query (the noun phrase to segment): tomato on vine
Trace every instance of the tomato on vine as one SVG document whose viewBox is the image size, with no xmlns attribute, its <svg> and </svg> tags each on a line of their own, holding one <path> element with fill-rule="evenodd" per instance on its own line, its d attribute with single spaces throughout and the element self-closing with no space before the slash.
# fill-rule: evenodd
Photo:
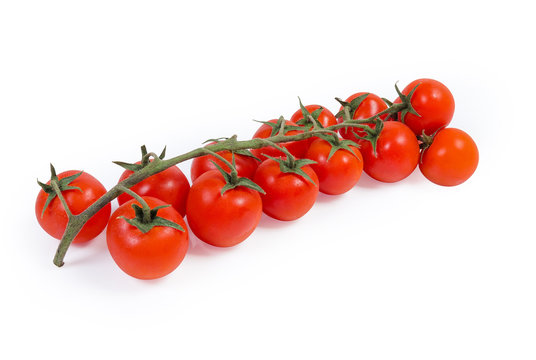
<svg viewBox="0 0 536 360">
<path fill-rule="evenodd" d="M 260 161 L 248 150 L 244 150 L 242 151 L 221 151 L 217 153 L 219 155 L 229 162 L 231 162 L 234 154 L 235 163 L 238 176 L 253 179 L 253 177 Z M 221 160 L 219 158 L 212 155 L 207 155 L 195 158 L 194 157 L 191 167 L 191 180 L 193 182 L 204 173 L 211 170 L 217 170 L 215 163 L 221 167 L 226 171 L 230 171 L 229 167 Z"/>
<path fill-rule="evenodd" d="M 478 165 L 479 155 L 478 149 L 473 139 L 464 131 L 454 128 L 446 128 L 439 130 L 434 136 L 421 136 L 424 148 L 422 151 L 422 156 L 419 167 L 425 177 L 436 184 L 444 186 L 455 186 L 461 184 L 471 177 Z"/>
<path fill-rule="evenodd" d="M 238 176 L 236 168 L 226 165 L 231 169 L 229 173 L 215 163 L 217 169 L 206 172 L 197 178 L 192 185 L 188 198 L 186 211 L 189 225 L 193 233 L 201 240 L 211 245 L 221 247 L 230 247 L 240 243 L 250 236 L 259 223 L 262 213 L 262 204 L 259 192 L 265 191 L 248 178 Z"/>
<path fill-rule="evenodd" d="M 290 120 L 298 125 L 310 130 L 316 127 L 325 128 L 337 124 L 337 120 L 333 114 L 327 109 L 319 105 L 310 105 L 304 106 L 299 98 L 300 109 L 295 112 L 292 116 Z M 310 137 L 308 140 L 309 147 L 316 137 Z"/>
<path fill-rule="evenodd" d="M 263 123 L 263 124 L 256 132 L 253 137 L 253 139 L 258 138 L 266 138 L 277 135 L 281 135 L 290 136 L 304 133 L 296 123 L 286 120 L 282 116 L 277 120 L 271 120 Z M 279 145 L 285 148 L 297 158 L 303 158 L 307 150 L 309 144 L 308 139 L 298 141 L 292 141 L 280 143 Z M 268 146 L 257 149 L 253 149 L 251 150 L 254 155 L 262 161 L 266 159 L 266 155 L 274 157 L 283 156 L 285 154 L 278 149 Z"/>
<path fill-rule="evenodd" d="M 359 92 L 350 96 L 344 101 L 337 99 L 341 104 L 340 111 L 336 114 L 337 120 L 340 124 L 344 121 L 345 107 L 347 107 L 349 114 L 351 120 L 363 120 L 374 116 L 388 108 L 387 104 L 378 96 L 371 93 Z M 342 128 L 338 131 L 342 137 L 353 141 L 359 144 L 361 144 L 360 136 L 365 136 L 366 134 L 362 129 L 349 127 L 347 128 Z M 375 127 L 375 122 L 365 124 L 373 128 Z M 379 116 L 383 121 L 388 115 L 387 114 Z"/>
<path fill-rule="evenodd" d="M 74 170 L 63 172 L 58 175 L 51 164 L 51 179 L 45 184 L 38 181 L 41 188 L 38 194 L 35 205 L 35 214 L 40 225 L 48 234 L 57 239 L 61 239 L 66 229 L 69 218 L 69 215 L 56 192 L 55 187 L 59 190 L 69 210 L 72 215 L 77 215 L 84 211 L 98 199 L 107 192 L 105 187 L 94 177 L 88 173 Z M 107 224 L 111 211 L 111 206 L 109 203 L 88 220 L 74 239 L 73 243 L 79 243 L 86 242 L 96 237 L 103 231 Z"/>
<path fill-rule="evenodd" d="M 159 199 L 145 196 L 130 200 L 119 207 L 113 214 L 108 225 L 106 235 L 108 248 L 113 259 L 124 272 L 133 277 L 146 280 L 160 278 L 170 273 L 177 268 L 184 258 L 188 248 L 188 234 L 186 225 L 182 217 L 173 207 Z"/>
<path fill-rule="evenodd" d="M 333 113 L 326 108 L 322 106 L 313 104 L 314 105 L 310 105 L 304 106 L 307 111 L 309 115 L 313 116 L 314 120 L 318 121 L 324 128 L 330 126 L 337 124 L 337 121 Z M 308 123 L 304 121 L 304 117 L 303 110 L 299 109 L 294 113 L 290 119 L 290 121 L 295 123 L 299 125 L 304 125 Z M 314 113 L 319 110 L 318 115 Z M 300 123 L 303 122 L 304 124 Z"/>
<path fill-rule="evenodd" d="M 286 158 L 279 158 L 279 159 L 271 157 L 261 163 L 258 168 L 253 181 L 258 184 L 266 193 L 261 195 L 263 211 L 269 216 L 279 220 L 289 221 L 297 219 L 303 216 L 311 209 L 315 202 L 319 191 L 319 180 L 313 169 L 309 166 L 314 161 L 307 159 L 302 159 L 296 160 L 291 155 Z"/>
<path fill-rule="evenodd" d="M 455 109 L 455 104 L 453 96 L 448 88 L 439 81 L 431 79 L 417 79 L 408 84 L 401 92 L 396 88 L 399 96 L 394 102 L 394 104 L 402 103 L 402 98 L 406 97 L 410 102 L 412 109 L 402 111 L 399 115 L 398 120 L 404 123 L 418 136 L 423 134 L 430 135 L 434 133 L 438 130 L 447 126 L 452 120 Z"/>
<path fill-rule="evenodd" d="M 363 158 L 361 153 L 354 142 L 347 140 L 342 140 L 335 136 L 331 136 L 325 135 L 315 140 L 311 145 L 306 154 L 306 158 L 317 162 L 310 165 L 318 177 L 320 192 L 332 195 L 336 195 L 344 193 L 348 191 L 357 184 L 361 175 L 363 168 Z"/>
<path fill-rule="evenodd" d="M 383 122 L 381 120 L 377 122 L 372 136 L 376 142 L 375 147 L 373 142 L 367 141 L 361 141 L 362 146 L 360 150 L 363 156 L 364 162 L 364 170 L 368 175 L 377 180 L 390 183 L 399 181 L 410 175 L 416 167 L 419 161 L 419 144 L 415 135 L 407 126 L 400 122 L 392 121 Z"/>
<path fill-rule="evenodd" d="M 188 180 L 182 171 L 176 166 L 172 166 L 165 170 L 155 174 L 131 187 L 134 192 L 141 196 L 147 196 L 154 197 L 163 201 L 168 204 L 171 204 L 183 217 L 185 214 L 187 197 L 190 187 Z M 121 162 L 114 162 L 126 169 L 120 177 L 119 182 L 122 182 L 135 172 L 148 165 L 150 161 L 145 146 L 142 146 L 142 160 L 132 164 Z M 133 198 L 126 193 L 121 193 L 117 199 L 120 206 Z M 165 148 L 159 158 L 163 159 L 165 155 Z"/>
</svg>

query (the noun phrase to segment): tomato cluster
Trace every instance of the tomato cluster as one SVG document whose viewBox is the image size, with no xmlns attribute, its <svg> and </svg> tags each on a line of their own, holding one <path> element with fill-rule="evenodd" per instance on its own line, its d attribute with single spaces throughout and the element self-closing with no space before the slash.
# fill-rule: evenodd
<svg viewBox="0 0 536 360">
<path fill-rule="evenodd" d="M 262 213 L 282 221 L 292 221 L 304 216 L 313 206 L 319 193 L 338 195 L 347 192 L 357 184 L 363 171 L 372 178 L 385 183 L 397 182 L 407 177 L 418 167 L 427 179 L 442 186 L 460 185 L 473 174 L 478 164 L 478 149 L 471 137 L 461 130 L 448 127 L 454 114 L 454 99 L 448 88 L 437 80 L 419 79 L 412 82 L 401 91 L 395 86 L 398 96 L 393 102 L 371 93 L 357 92 L 344 101 L 337 99 L 342 105 L 336 116 L 321 105 L 301 105 L 288 121 L 282 118 L 264 122 L 252 137 L 259 143 L 250 150 L 223 150 L 216 153 L 208 150 L 193 160 L 190 176 L 192 185 L 178 167 L 171 166 L 126 188 L 122 184 L 137 172 L 163 159 L 165 150 L 159 158 L 142 148 L 142 160 L 132 164 L 116 162 L 126 169 L 119 179 L 119 206 L 112 215 L 109 203 L 88 220 L 76 236 L 74 242 L 88 241 L 100 234 L 107 225 L 106 238 L 111 256 L 124 272 L 139 279 L 155 279 L 167 275 L 179 265 L 187 253 L 189 237 L 188 228 L 201 240 L 216 247 L 230 247 L 239 244 L 251 235 L 259 223 Z M 71 217 L 81 213 L 107 192 L 104 186 L 95 178 L 85 172 L 69 171 L 57 175 L 51 166 L 51 181 L 42 185 L 35 206 L 36 216 L 41 226 L 53 237 L 61 239 Z M 285 138 L 304 133 L 311 136 L 290 139 Z M 270 141 L 278 137 L 278 145 Z"/>
</svg>

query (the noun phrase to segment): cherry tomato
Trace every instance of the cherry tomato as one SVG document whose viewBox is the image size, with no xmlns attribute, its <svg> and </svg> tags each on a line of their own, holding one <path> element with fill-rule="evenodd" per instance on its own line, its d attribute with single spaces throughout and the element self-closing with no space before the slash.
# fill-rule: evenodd
<svg viewBox="0 0 536 360">
<path fill-rule="evenodd" d="M 322 106 L 318 105 L 305 105 L 306 110 L 312 113 L 322 107 L 323 109 L 318 116 L 318 122 L 325 128 L 337 124 L 337 120 L 333 114 L 329 110 Z M 300 121 L 303 120 L 303 115 L 301 109 L 298 109 L 292 116 L 290 120 L 292 122 L 299 124 Z M 312 137 L 308 139 L 308 144 L 310 147 L 311 143 L 318 137 Z"/>
<path fill-rule="evenodd" d="M 261 195 L 263 210 L 266 214 L 276 219 L 287 221 L 298 219 L 304 215 L 311 209 L 315 202 L 319 191 L 319 184 L 318 177 L 310 166 L 306 165 L 301 168 L 315 183 L 312 183 L 302 176 L 294 173 L 285 173 L 281 171 L 279 163 L 271 159 L 267 159 L 260 164 L 255 175 L 254 180 L 267 194 Z"/>
<path fill-rule="evenodd" d="M 363 158 L 358 148 L 350 145 L 351 152 L 345 149 L 338 149 L 328 161 L 328 157 L 333 146 L 328 141 L 318 138 L 311 145 L 305 157 L 318 163 L 310 165 L 318 177 L 319 183 L 319 190 L 324 193 L 332 195 L 336 195 L 344 193 L 348 191 L 357 184 L 363 169 Z"/>
<path fill-rule="evenodd" d="M 353 114 L 352 119 L 360 120 L 369 118 L 387 109 L 388 108 L 385 102 L 378 96 L 369 92 L 368 95 L 361 103 Z M 358 128 L 341 128 L 339 131 L 342 137 L 356 142 L 361 145 L 360 139 L 355 136 L 353 132 L 357 133 L 360 137 L 366 135 L 364 131 Z M 365 92 L 359 92 L 352 95 L 346 99 L 348 103 L 360 96 L 368 93 Z M 343 118 L 341 117 L 336 119 L 339 123 L 343 123 Z M 383 115 L 379 118 L 385 119 L 387 115 Z M 374 124 L 369 124 L 368 125 L 374 128 Z M 339 110 L 343 110 L 342 106 Z"/>
<path fill-rule="evenodd" d="M 193 183 L 199 176 L 208 171 L 217 169 L 215 165 L 211 161 L 215 162 L 226 171 L 229 171 L 229 167 L 222 161 L 212 155 L 201 156 L 194 159 L 191 166 L 191 178 Z M 245 177 L 252 179 L 259 163 L 259 161 L 252 157 L 247 155 L 235 154 L 234 156 L 236 169 L 239 177 Z M 230 162 L 232 162 L 232 153 L 229 151 L 222 151 L 217 153 Z"/>
<path fill-rule="evenodd" d="M 423 151 L 422 160 L 419 165 L 421 171 L 426 178 L 439 185 L 446 186 L 453 186 L 458 185 L 466 181 L 473 174 L 477 167 L 479 159 L 479 154 L 477 146 L 471 137 L 463 131 L 455 128 L 446 128 L 438 131 L 434 137 L 430 146 Z"/>
<path fill-rule="evenodd" d="M 431 135 L 439 129 L 447 126 L 452 119 L 455 108 L 455 104 L 454 99 L 450 91 L 445 85 L 438 81 L 431 79 L 417 79 L 409 84 L 402 90 L 402 94 L 408 95 L 415 86 L 417 87 L 410 100 L 412 106 L 420 116 L 409 113 L 408 112 L 403 119 L 398 119 L 403 122 L 417 135 L 422 135 L 423 130 L 426 135 Z M 401 103 L 400 98 L 397 98 L 393 103 Z"/>
<path fill-rule="evenodd" d="M 214 246 L 223 247 L 230 247 L 238 244 L 245 240 L 252 233 L 259 223 L 262 213 L 262 202 L 258 192 L 244 186 L 239 186 L 227 190 L 221 195 L 222 188 L 227 184 L 223 176 L 218 170 L 211 170 L 201 175 L 193 184 L 188 198 L 186 211 L 189 225 L 193 233 L 201 240 Z"/>
<path fill-rule="evenodd" d="M 361 152 L 364 159 L 364 170 L 368 175 L 377 180 L 384 182 L 394 182 L 402 180 L 411 174 L 418 164 L 420 151 L 418 142 L 416 136 L 407 126 L 400 122 L 390 121 L 386 121 L 377 142 L 377 152 L 376 157 L 373 151 L 371 143 L 367 141 L 362 142 Z"/>
<path fill-rule="evenodd" d="M 145 233 L 127 222 L 122 216 L 131 219 L 135 217 L 135 212 L 131 204 L 141 205 L 136 200 L 132 199 L 119 207 L 113 214 L 108 225 L 106 236 L 108 248 L 113 259 L 122 270 L 129 275 L 139 279 L 153 279 L 160 278 L 172 272 L 182 261 L 188 249 L 188 237 L 187 227 L 181 215 L 171 206 L 158 210 L 157 216 L 171 221 L 181 226 L 184 231 L 164 226 L 156 226 Z M 151 197 L 142 197 L 151 208 L 166 205 L 164 201 Z"/>
<path fill-rule="evenodd" d="M 183 217 L 185 214 L 186 202 L 190 186 L 186 177 L 178 167 L 173 166 L 150 177 L 129 188 L 141 196 L 147 196 L 154 197 L 163 201 L 167 204 L 171 204 Z M 123 193 L 117 197 L 120 206 L 133 198 L 129 194 Z M 125 170 L 120 177 L 119 182 L 123 181 L 130 176 L 133 172 L 129 170 Z"/>
<path fill-rule="evenodd" d="M 277 145 L 284 147 L 293 155 L 298 158 L 303 158 L 307 150 L 309 144 L 308 139 L 300 141 L 295 141 L 280 143 Z M 278 157 L 285 156 L 285 154 L 275 148 L 267 146 L 262 148 L 251 150 L 254 155 L 263 161 L 267 158 L 262 154 L 266 154 L 273 157 Z M 263 124 L 256 132 L 252 138 L 266 138 L 270 137 L 273 129 L 270 125 Z M 286 136 L 290 136 L 299 134 L 303 132 L 299 130 L 291 130 L 285 133 Z M 298 126 L 293 122 L 286 120 L 285 122 L 285 126 Z M 277 124 L 278 120 L 270 120 L 269 123 Z"/>
<path fill-rule="evenodd" d="M 76 189 L 64 190 L 62 194 L 69 208 L 73 215 L 81 213 L 107 192 L 106 189 L 98 180 L 88 173 L 83 172 L 81 175 L 68 184 L 71 186 L 81 188 L 81 191 Z M 37 219 L 40 225 L 48 234 L 57 239 L 61 239 L 65 231 L 68 221 L 67 214 L 60 200 L 57 196 L 50 202 L 43 213 L 43 208 L 49 195 L 41 189 L 38 194 L 35 206 L 35 211 Z M 107 224 L 111 211 L 111 205 L 107 204 L 98 212 L 92 217 L 88 221 L 74 239 L 73 243 L 80 243 L 88 241 L 96 237 L 103 231 Z M 61 173 L 57 176 L 59 180 L 79 173 L 80 171 L 71 170 Z M 46 183 L 50 185 L 50 181 Z"/>
<path fill-rule="evenodd" d="M 324 109 L 320 113 L 317 119 L 323 127 L 328 127 L 337 124 L 337 121 L 334 115 L 326 108 L 322 106 L 318 105 L 308 105 L 304 107 L 311 113 L 322 107 Z M 290 121 L 296 123 L 303 119 L 303 115 L 301 109 L 299 109 L 291 117 Z"/>
</svg>

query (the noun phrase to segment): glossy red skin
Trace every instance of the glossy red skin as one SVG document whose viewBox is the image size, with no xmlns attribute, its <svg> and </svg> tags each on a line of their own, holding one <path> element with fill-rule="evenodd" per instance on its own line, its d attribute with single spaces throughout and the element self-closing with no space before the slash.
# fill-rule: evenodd
<svg viewBox="0 0 536 360">
<path fill-rule="evenodd" d="M 307 150 L 309 144 L 308 139 L 300 141 L 295 141 L 279 143 L 277 145 L 284 147 L 294 156 L 297 158 L 303 158 Z M 262 147 L 264 148 L 254 149 L 251 150 L 254 155 L 263 161 L 267 159 L 263 154 L 266 154 L 273 157 L 282 157 L 286 156 L 284 153 L 272 147 Z M 273 128 L 268 125 L 263 124 L 256 132 L 252 138 L 266 138 L 270 137 Z M 298 135 L 304 131 L 292 130 L 286 133 L 286 136 Z M 295 123 L 288 120 L 284 123 L 288 126 L 297 126 Z M 275 123 L 279 120 L 271 120 L 269 122 Z"/>
<path fill-rule="evenodd" d="M 167 204 L 171 204 L 183 217 L 185 215 L 186 203 L 187 198 L 190 187 L 188 180 L 181 170 L 177 166 L 173 166 L 148 178 L 129 188 L 141 196 L 147 196 L 154 197 L 163 201 Z M 132 200 L 132 196 L 123 193 L 117 197 L 120 206 L 128 201 Z M 133 172 L 129 170 L 125 170 L 121 176 L 119 182 L 123 181 L 130 176 Z"/>
<path fill-rule="evenodd" d="M 451 122 L 455 109 L 455 104 L 454 99 L 450 91 L 445 85 L 438 81 L 431 79 L 417 79 L 406 86 L 401 92 L 406 96 L 416 85 L 420 84 L 411 97 L 411 103 L 413 107 L 420 116 L 419 117 L 410 113 L 406 115 L 403 121 L 416 135 L 422 135 L 423 130 L 426 135 L 431 135 L 441 128 L 445 127 Z M 396 103 L 402 103 L 399 97 L 393 102 Z"/>
<path fill-rule="evenodd" d="M 226 171 L 229 171 L 229 167 L 221 160 L 211 155 L 194 158 L 191 167 L 191 178 L 193 183 L 200 175 L 211 170 L 217 170 L 216 166 L 211 162 L 214 161 Z M 235 162 L 237 172 L 240 177 L 246 177 L 252 180 L 258 165 L 259 161 L 252 157 L 238 154 L 234 154 Z M 232 153 L 229 151 L 221 151 L 217 153 L 227 160 L 232 163 Z"/>
<path fill-rule="evenodd" d="M 407 126 L 400 122 L 392 121 L 386 121 L 382 131 L 377 142 L 377 158 L 373 153 L 372 145 L 368 142 L 363 142 L 362 146 L 360 150 L 363 156 L 364 162 L 364 171 L 373 178 L 379 181 L 391 183 L 399 181 L 410 175 L 416 167 L 419 161 L 420 152 L 418 142 L 416 136 Z"/>
<path fill-rule="evenodd" d="M 355 112 L 351 119 L 360 120 L 369 118 L 387 109 L 388 108 L 384 101 L 377 95 L 371 93 L 364 99 Z M 358 139 L 353 133 L 352 130 L 360 136 L 365 136 L 366 134 L 364 131 L 358 128 L 348 128 L 346 129 L 342 128 L 338 130 L 342 137 L 356 142 L 360 145 L 362 140 Z M 359 92 L 352 95 L 346 99 L 346 102 L 350 102 L 359 96 L 366 94 L 366 92 Z M 337 118 L 338 123 L 343 123 L 343 118 Z M 379 118 L 385 119 L 387 115 L 383 115 Z M 373 128 L 375 128 L 374 124 L 367 124 Z M 342 105 L 340 110 L 343 110 Z"/>
<path fill-rule="evenodd" d="M 468 134 L 461 130 L 454 128 L 446 128 L 439 131 L 435 136 L 432 143 L 424 152 L 422 156 L 422 160 L 419 164 L 420 169 L 425 177 L 436 184 L 444 186 L 453 186 L 461 184 L 471 177 L 478 165 L 479 157 L 478 149 L 475 142 Z"/>
<path fill-rule="evenodd" d="M 182 231 L 169 227 L 156 226 L 146 233 L 141 232 L 138 228 L 129 224 L 123 219 L 118 217 L 134 218 L 135 214 L 132 204 L 137 204 L 141 206 L 134 198 L 120 206 L 112 215 L 106 233 L 108 248 L 112 257 L 116 263 L 124 272 L 133 277 L 145 280 L 161 278 L 176 269 L 182 261 L 188 249 L 188 241 L 189 237 L 187 227 L 181 215 L 171 206 L 159 210 L 157 215 L 178 224 L 186 231 Z M 142 197 L 151 208 L 167 204 L 161 200 L 151 197 Z"/>
<path fill-rule="evenodd" d="M 262 204 L 260 195 L 257 191 L 241 186 L 226 191 L 222 197 L 221 192 L 226 183 L 221 173 L 215 169 L 201 175 L 193 184 L 187 201 L 187 214 L 188 222 L 193 233 L 201 240 L 211 245 L 221 247 L 229 247 L 237 245 L 250 236 L 257 226 L 262 215 Z"/>
<path fill-rule="evenodd" d="M 332 147 L 330 143 L 322 139 L 317 139 L 311 145 L 305 157 L 318 163 L 310 165 L 318 177 L 320 192 L 331 195 L 338 195 L 347 192 L 357 184 L 361 175 L 363 168 L 363 158 L 360 151 L 357 147 L 351 146 L 353 154 L 345 149 L 338 149 L 329 160 L 327 160 Z"/>
<path fill-rule="evenodd" d="M 98 199 L 107 192 L 105 188 L 96 178 L 87 173 L 83 172 L 79 177 L 70 183 L 71 186 L 79 187 L 82 191 L 76 190 L 67 190 L 62 192 L 68 206 L 72 213 L 76 215 L 80 213 L 86 209 Z M 37 219 L 40 225 L 48 234 L 57 239 L 61 239 L 68 223 L 68 218 L 60 199 L 56 196 L 47 207 L 42 218 L 41 213 L 48 196 L 42 189 L 38 194 L 35 206 L 35 211 Z M 111 211 L 111 205 L 107 204 L 88 221 L 74 239 L 73 243 L 81 243 L 86 242 L 96 237 L 103 231 L 107 224 Z M 61 179 L 79 173 L 80 171 L 73 170 L 60 173 L 57 177 Z"/>
<path fill-rule="evenodd" d="M 319 189 L 319 181 L 317 176 L 311 167 L 307 165 L 301 168 L 315 182 L 313 184 L 303 177 L 294 173 L 282 173 L 278 162 L 268 159 L 260 164 L 255 175 L 254 180 L 267 194 L 261 195 L 263 210 L 267 215 L 276 219 L 286 221 L 296 220 L 306 214 L 312 207 L 318 195 Z"/>
</svg>

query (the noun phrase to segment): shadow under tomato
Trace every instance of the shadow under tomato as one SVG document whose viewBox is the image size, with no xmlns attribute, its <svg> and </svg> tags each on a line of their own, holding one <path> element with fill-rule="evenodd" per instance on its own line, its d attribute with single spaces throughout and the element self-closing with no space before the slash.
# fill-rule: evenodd
<svg viewBox="0 0 536 360">
<path fill-rule="evenodd" d="M 290 221 L 284 221 L 275 219 L 263 213 L 260 221 L 258 227 L 261 228 L 274 228 L 276 229 L 285 227 L 292 223 L 292 222 L 296 220 Z M 295 219 L 298 220 L 300 219 Z"/>
<path fill-rule="evenodd" d="M 90 263 L 96 261 L 103 256 L 103 254 L 108 253 L 108 249 L 106 241 L 106 229 L 95 238 L 89 241 L 82 243 L 73 243 L 71 246 L 70 252 L 67 253 L 65 261 L 73 265 L 78 265 L 86 263 Z M 59 246 L 59 240 L 58 243 Z"/>
<path fill-rule="evenodd" d="M 202 241 L 189 229 L 189 247 L 187 252 L 187 256 L 189 255 L 204 256 L 216 256 L 216 255 L 231 251 L 236 247 L 242 244 L 238 244 L 232 247 L 219 247 L 211 245 Z"/>
<path fill-rule="evenodd" d="M 317 197 L 316 202 L 321 203 L 331 203 L 340 199 L 340 197 L 345 195 L 346 193 L 336 195 L 332 195 L 326 194 L 320 192 Z"/>
<path fill-rule="evenodd" d="M 364 172 L 363 172 L 356 186 L 357 187 L 371 189 L 375 189 L 379 188 L 383 185 L 386 184 L 382 182 L 374 179 Z"/>
</svg>

